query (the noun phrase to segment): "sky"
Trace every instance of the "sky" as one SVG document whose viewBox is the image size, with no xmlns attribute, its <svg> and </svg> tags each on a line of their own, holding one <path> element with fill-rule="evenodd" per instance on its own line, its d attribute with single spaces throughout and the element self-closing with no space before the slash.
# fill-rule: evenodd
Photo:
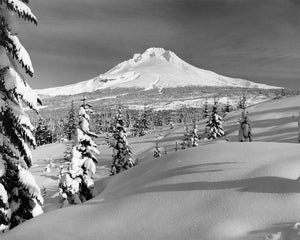
<svg viewBox="0 0 300 240">
<path fill-rule="evenodd" d="M 210 70 L 229 77 L 235 77 L 272 85 L 300 89 L 300 0 L 83 0 L 30 0 L 30 8 L 38 18 L 39 23 L 37 27 L 26 23 L 20 23 L 19 37 L 31 56 L 35 70 L 35 76 L 27 79 L 33 89 L 61 86 L 87 80 L 104 73 L 119 63 L 131 58 L 134 53 L 141 53 L 150 47 L 161 47 L 174 52 L 185 61 L 199 68 Z"/>
</svg>

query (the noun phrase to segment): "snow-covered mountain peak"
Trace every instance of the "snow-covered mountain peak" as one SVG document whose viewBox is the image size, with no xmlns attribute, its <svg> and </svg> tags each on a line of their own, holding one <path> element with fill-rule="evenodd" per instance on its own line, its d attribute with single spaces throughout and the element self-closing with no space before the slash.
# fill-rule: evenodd
<svg viewBox="0 0 300 240">
<path fill-rule="evenodd" d="M 92 92 L 99 89 L 116 88 L 140 88 L 144 89 L 163 88 L 172 88 L 190 86 L 202 86 L 225 87 L 259 88 L 270 89 L 275 87 L 263 84 L 260 84 L 241 79 L 236 79 L 220 75 L 217 74 L 211 71 L 201 69 L 191 65 L 180 58 L 173 51 L 152 47 L 141 53 L 134 54 L 132 58 L 121 63 L 105 73 L 100 75 L 97 77 L 86 81 L 61 87 L 40 90 L 36 90 L 38 94 L 54 96 L 59 95 L 72 95 L 87 92 Z"/>
</svg>

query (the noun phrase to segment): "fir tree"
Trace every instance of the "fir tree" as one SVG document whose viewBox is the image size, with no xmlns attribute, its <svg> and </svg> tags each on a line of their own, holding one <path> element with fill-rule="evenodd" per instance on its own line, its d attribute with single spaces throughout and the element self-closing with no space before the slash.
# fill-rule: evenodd
<svg viewBox="0 0 300 240">
<path fill-rule="evenodd" d="M 96 167 L 95 163 L 99 162 L 94 154 L 99 154 L 99 151 L 97 150 L 97 146 L 92 139 L 92 137 L 97 137 L 97 135 L 89 130 L 89 124 L 90 118 L 87 112 L 91 112 L 90 106 L 86 103 L 84 97 L 83 103 L 79 111 L 79 123 L 75 133 L 74 141 L 74 145 L 72 150 L 71 159 L 71 165 L 69 171 L 61 177 L 59 185 L 59 189 L 63 200 L 67 199 L 70 204 L 75 204 L 83 202 L 90 199 L 94 196 L 94 185 L 93 176 L 96 171 Z"/>
<path fill-rule="evenodd" d="M 197 131 L 197 127 L 195 124 L 192 131 L 190 134 L 190 138 L 191 144 L 193 147 L 198 146 L 198 142 L 200 139 L 200 138 Z"/>
<path fill-rule="evenodd" d="M 217 109 L 217 100 L 215 100 L 214 103 L 211 114 L 210 118 L 207 122 L 208 131 L 208 138 L 211 139 L 215 139 L 224 135 L 224 131 L 222 125 L 222 117 L 218 114 Z"/>
<path fill-rule="evenodd" d="M 224 111 L 225 113 L 229 113 L 231 111 L 231 107 L 229 101 L 229 99 L 227 99 L 227 103 L 226 103 Z"/>
<path fill-rule="evenodd" d="M 111 168 L 111 173 L 112 175 L 117 174 L 122 171 L 126 170 L 134 166 L 135 166 L 135 162 L 132 157 L 132 151 L 126 138 L 126 130 L 124 126 L 124 122 L 122 112 L 120 106 L 116 115 L 113 128 L 114 130 L 113 136 L 113 140 L 111 144 L 111 147 L 113 147 L 113 160 Z"/>
<path fill-rule="evenodd" d="M 161 153 L 158 143 L 156 143 L 156 145 L 153 156 L 155 158 L 161 157 Z"/>
<path fill-rule="evenodd" d="M 73 138 L 76 128 L 76 118 L 75 114 L 74 101 L 72 101 L 71 104 L 71 108 L 70 108 L 65 129 L 65 134 L 68 140 L 71 140 Z"/>
<path fill-rule="evenodd" d="M 128 127 L 126 128 L 130 127 L 131 122 L 130 121 L 130 115 L 127 111 L 126 113 L 125 123 L 125 127 Z"/>
<path fill-rule="evenodd" d="M 206 119 L 209 115 L 208 108 L 208 104 L 207 97 L 204 103 L 203 110 L 203 119 Z"/>
<path fill-rule="evenodd" d="M 151 126 L 151 110 L 149 109 L 145 109 L 141 115 L 141 117 L 139 121 L 139 136 L 143 136 L 143 135 L 147 134 L 147 132 L 151 129 L 150 124 Z"/>
<path fill-rule="evenodd" d="M 139 136 L 140 130 L 140 117 L 139 115 L 135 115 L 133 121 L 134 119 L 134 122 L 132 126 L 132 132 L 133 136 Z"/>
<path fill-rule="evenodd" d="M 244 94 L 240 99 L 238 103 L 238 108 L 242 109 L 246 109 L 247 105 L 247 102 L 246 97 Z"/>
<path fill-rule="evenodd" d="M 29 76 L 33 76 L 34 70 L 28 53 L 21 43 L 15 31 L 14 27 L 17 20 L 16 16 L 25 20 L 33 22 L 37 25 L 37 20 L 27 5 L 28 1 L 12 0 L 1 0 L 0 11 L 0 94 L 0 231 L 3 232 L 10 228 L 12 228 L 29 219 L 43 213 L 41 206 L 43 200 L 41 192 L 32 175 L 28 170 L 32 163 L 31 147 L 35 147 L 36 143 L 33 134 L 34 127 L 32 125 L 28 116 L 25 112 L 22 103 L 26 105 L 37 112 L 37 106 L 40 101 L 29 86 L 24 77 L 18 69 L 17 61 Z"/>
<path fill-rule="evenodd" d="M 35 131 L 35 135 L 37 146 L 42 146 L 40 145 L 48 144 L 53 142 L 53 135 L 49 127 L 48 122 L 50 121 L 47 121 L 44 119 L 40 117 L 37 122 L 37 125 Z"/>
</svg>

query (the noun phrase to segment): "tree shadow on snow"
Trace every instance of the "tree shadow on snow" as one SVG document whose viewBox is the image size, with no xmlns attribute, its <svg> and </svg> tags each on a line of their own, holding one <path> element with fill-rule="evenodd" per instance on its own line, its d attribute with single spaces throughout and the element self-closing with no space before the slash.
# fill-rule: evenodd
<svg viewBox="0 0 300 240">
<path fill-rule="evenodd" d="M 245 179 L 229 181 L 207 182 L 204 181 L 200 182 L 193 182 L 173 184 L 167 184 L 148 187 L 146 188 L 139 189 L 134 193 L 162 192 L 175 191 L 192 191 L 211 190 L 215 190 L 236 189 L 241 192 L 266 193 L 275 194 L 300 193 L 300 184 L 295 180 L 278 177 L 267 176 L 265 177 L 260 177 Z"/>
<path fill-rule="evenodd" d="M 289 222 L 287 223 L 283 223 L 273 224 L 271 227 L 257 230 L 249 232 L 248 234 L 254 237 L 255 236 L 260 239 L 279 239 L 277 238 L 271 238 L 272 235 L 278 235 L 279 232 L 281 237 L 280 239 L 300 239 L 299 230 L 299 226 L 297 226 L 296 227 L 295 222 Z"/>
</svg>

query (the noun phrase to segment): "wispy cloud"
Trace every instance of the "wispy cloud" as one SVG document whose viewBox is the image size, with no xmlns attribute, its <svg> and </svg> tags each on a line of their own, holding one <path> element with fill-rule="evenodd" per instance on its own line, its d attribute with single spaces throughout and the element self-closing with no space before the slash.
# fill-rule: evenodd
<svg viewBox="0 0 300 240">
<path fill-rule="evenodd" d="M 213 70 L 219 73 L 264 82 L 264 81 L 278 83 L 282 78 L 293 79 L 300 74 L 297 66 L 300 53 L 299 0 L 139 0 L 87 0 L 83 1 L 75 0 L 31 0 L 31 7 L 40 20 L 38 28 L 26 25 L 20 35 L 25 45 L 31 53 L 36 70 L 36 75 L 32 80 L 32 86 L 37 88 L 67 84 L 84 80 L 104 72 L 118 63 L 131 57 L 133 53 L 143 51 L 150 46 L 160 46 L 172 50 L 185 60 L 199 67 Z"/>
</svg>

